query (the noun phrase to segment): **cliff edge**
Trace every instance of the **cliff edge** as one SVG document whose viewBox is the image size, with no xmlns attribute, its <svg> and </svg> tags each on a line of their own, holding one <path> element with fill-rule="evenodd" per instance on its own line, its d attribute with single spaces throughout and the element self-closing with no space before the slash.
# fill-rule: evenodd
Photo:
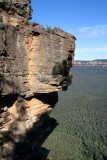
<svg viewBox="0 0 107 160">
<path fill-rule="evenodd" d="M 58 100 L 58 91 L 67 90 L 67 87 L 71 84 L 72 80 L 72 74 L 70 73 L 70 69 L 72 66 L 72 60 L 74 60 L 75 42 L 76 39 L 73 35 L 69 34 L 58 28 L 54 28 L 51 33 L 40 25 L 35 23 L 29 23 L 28 19 L 31 19 L 32 13 L 31 4 L 31 0 L 24 0 L 23 2 L 19 0 L 0 0 L 0 158 L 7 158 L 11 157 L 12 160 L 23 159 L 33 159 L 32 155 L 38 158 L 41 154 L 41 145 L 46 138 L 51 132 L 58 123 L 53 119 L 49 118 L 49 114 L 53 109 Z M 20 147 L 24 148 L 20 152 Z M 46 157 L 45 151 L 44 156 Z"/>
<path fill-rule="evenodd" d="M 74 66 L 83 66 L 96 67 L 107 67 L 107 59 L 97 59 L 99 60 L 87 61 L 81 61 L 77 60 L 79 61 L 74 61 Z"/>
</svg>

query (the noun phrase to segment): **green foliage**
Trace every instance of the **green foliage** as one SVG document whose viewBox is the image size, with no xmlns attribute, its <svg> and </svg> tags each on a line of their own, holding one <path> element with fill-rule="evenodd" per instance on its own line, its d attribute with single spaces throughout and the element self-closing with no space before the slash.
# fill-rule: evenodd
<svg viewBox="0 0 107 160">
<path fill-rule="evenodd" d="M 107 102 L 107 68 L 93 67 L 73 67 L 72 72 L 74 77 L 73 80 L 73 84 L 68 88 L 70 89 L 66 92 L 60 92 L 59 95 L 59 101 L 57 105 L 51 115 L 53 117 L 58 121 L 59 125 L 49 137 L 43 146 L 50 150 L 50 155 L 49 153 L 48 159 L 57 160 L 106 160 L 107 158 Z"/>
<path fill-rule="evenodd" d="M 47 30 L 47 32 L 52 34 L 53 33 L 53 29 L 49 26 L 47 24 L 46 32 Z"/>
<path fill-rule="evenodd" d="M 29 20 L 27 19 L 25 19 L 24 23 L 25 25 L 29 25 Z"/>
</svg>

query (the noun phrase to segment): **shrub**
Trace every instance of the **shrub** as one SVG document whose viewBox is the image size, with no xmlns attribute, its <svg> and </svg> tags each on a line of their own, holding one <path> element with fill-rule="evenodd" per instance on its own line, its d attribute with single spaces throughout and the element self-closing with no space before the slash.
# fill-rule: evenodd
<svg viewBox="0 0 107 160">
<path fill-rule="evenodd" d="M 46 31 L 49 33 L 53 33 L 53 29 L 49 26 L 47 26 Z"/>
<path fill-rule="evenodd" d="M 25 19 L 24 23 L 25 25 L 29 25 L 29 20 L 27 19 Z"/>
</svg>

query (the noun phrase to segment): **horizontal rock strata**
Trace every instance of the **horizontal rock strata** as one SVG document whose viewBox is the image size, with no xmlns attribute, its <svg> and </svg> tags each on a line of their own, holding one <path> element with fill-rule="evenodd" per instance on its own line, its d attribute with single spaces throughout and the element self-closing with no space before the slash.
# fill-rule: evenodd
<svg viewBox="0 0 107 160">
<path fill-rule="evenodd" d="M 107 67 L 107 60 L 94 60 L 92 61 L 74 61 L 74 66 L 90 66 L 95 67 L 93 66 L 100 67 Z"/>
<path fill-rule="evenodd" d="M 71 84 L 72 80 L 72 74 L 70 73 L 70 69 L 73 64 L 72 60 L 74 60 L 75 42 L 76 39 L 73 35 L 69 34 L 58 28 L 54 28 L 53 30 L 45 29 L 41 25 L 34 23 L 30 23 L 27 21 L 31 18 L 32 12 L 31 5 L 31 1 L 24 0 L 23 2 L 18 0 L 0 0 L 0 158 L 15 160 L 28 160 L 28 159 L 32 160 L 43 155 L 42 160 L 44 156 L 46 157 L 47 150 L 44 154 L 41 146 L 45 139 L 50 134 L 57 124 L 57 122 L 53 119 L 49 118 L 49 114 L 53 109 L 58 100 L 58 91 L 67 90 L 67 87 Z"/>
<path fill-rule="evenodd" d="M 75 39 L 72 35 L 66 33 L 59 29 L 56 29 L 60 32 L 57 34 L 56 30 L 51 34 L 47 33 L 40 25 L 31 24 L 23 27 L 17 27 L 6 24 L 5 27 L 1 25 L 0 34 L 0 65 L 1 85 L 0 87 L 1 95 L 14 94 L 18 94 L 23 96 L 30 97 L 37 93 L 43 93 L 54 92 L 62 90 L 68 86 L 71 82 L 71 78 L 70 69 L 74 55 L 75 45 L 74 43 Z"/>
</svg>

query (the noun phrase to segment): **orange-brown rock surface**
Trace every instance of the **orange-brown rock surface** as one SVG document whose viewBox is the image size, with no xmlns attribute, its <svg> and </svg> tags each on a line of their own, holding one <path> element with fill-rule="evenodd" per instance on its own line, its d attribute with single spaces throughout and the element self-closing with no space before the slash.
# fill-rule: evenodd
<svg viewBox="0 0 107 160">
<path fill-rule="evenodd" d="M 62 90 L 66 90 L 71 83 L 72 79 L 72 74 L 70 73 L 70 69 L 72 65 L 72 60 L 74 60 L 75 42 L 76 38 L 72 35 L 65 32 L 58 28 L 54 28 L 51 33 L 42 26 L 38 24 L 25 22 L 24 19 L 30 19 L 32 14 L 31 5 L 31 1 L 7 0 L 0 0 L 0 158 L 9 158 L 9 156 L 11 160 L 26 160 L 28 159 L 33 160 L 35 157 L 40 159 L 47 155 L 42 155 L 41 145 L 57 124 L 55 120 L 48 117 L 58 100 L 58 96 L 57 92 Z M 22 150 L 19 149 L 22 147 Z"/>
<path fill-rule="evenodd" d="M 71 35 L 59 29 L 58 28 L 59 34 L 57 34 L 56 30 L 57 29 L 53 30 L 53 34 L 47 33 L 40 25 L 34 24 L 30 24 L 26 26 L 21 27 L 17 27 L 7 24 L 1 28 L 0 33 L 0 57 L 1 73 L 0 71 L 1 77 L 1 86 L 0 90 L 2 95 L 14 94 L 18 94 L 23 96 L 30 97 L 37 93 L 45 93 L 54 92 L 62 90 L 68 86 L 71 82 L 71 75 L 69 72 L 72 65 L 72 61 L 74 54 L 75 46 L 74 41 L 75 43 L 75 38 Z M 62 37 L 63 32 L 64 37 Z M 61 31 L 61 36 L 60 35 Z"/>
</svg>

